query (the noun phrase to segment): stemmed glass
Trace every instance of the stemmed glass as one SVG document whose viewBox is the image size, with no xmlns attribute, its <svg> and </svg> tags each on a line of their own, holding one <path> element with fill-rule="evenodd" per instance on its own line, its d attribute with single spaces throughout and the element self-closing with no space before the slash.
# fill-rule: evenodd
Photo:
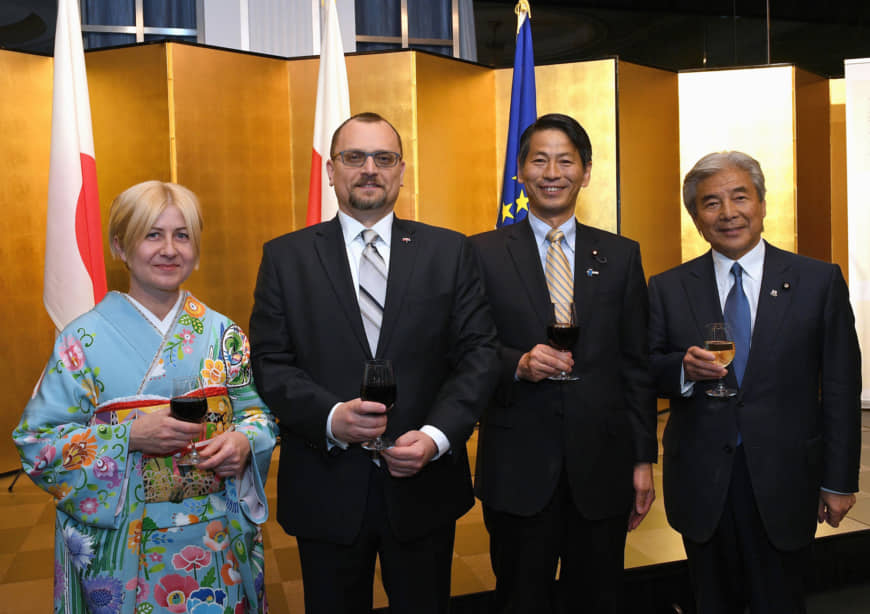
<svg viewBox="0 0 870 614">
<path fill-rule="evenodd" d="M 576 320 L 576 310 L 573 302 L 564 303 L 560 302 L 551 303 L 550 319 L 547 329 L 547 336 L 552 346 L 562 351 L 570 351 L 578 341 L 579 331 Z M 576 381 L 580 378 L 564 371 L 557 375 L 551 376 L 547 379 L 557 381 Z"/>
<path fill-rule="evenodd" d="M 207 413 L 208 407 L 207 400 L 199 376 L 185 376 L 173 378 L 173 392 L 170 404 L 170 415 L 177 420 L 194 423 L 202 423 Z M 192 441 L 187 452 L 178 462 L 179 465 L 197 465 L 202 461 L 195 445 Z"/>
<path fill-rule="evenodd" d="M 396 383 L 391 361 L 387 360 L 369 360 L 365 362 L 363 378 L 361 386 L 360 398 L 365 401 L 371 401 L 385 404 L 388 413 L 394 407 L 396 393 Z M 373 451 L 381 451 L 392 447 L 393 441 L 382 436 L 378 436 L 373 440 L 367 441 L 362 444 L 363 449 Z"/>
<path fill-rule="evenodd" d="M 735 345 L 728 328 L 725 323 L 718 322 L 705 325 L 705 339 L 704 346 L 707 351 L 712 352 L 715 356 L 713 363 L 723 367 L 729 367 L 735 355 Z M 737 395 L 737 390 L 726 387 L 723 379 L 719 378 L 717 384 L 712 388 L 705 391 L 708 396 L 716 398 L 728 398 Z"/>
</svg>

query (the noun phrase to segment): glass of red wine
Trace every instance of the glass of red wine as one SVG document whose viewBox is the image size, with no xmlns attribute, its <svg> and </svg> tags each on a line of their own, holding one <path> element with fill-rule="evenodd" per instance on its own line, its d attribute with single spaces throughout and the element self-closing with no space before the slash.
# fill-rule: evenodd
<svg viewBox="0 0 870 614">
<path fill-rule="evenodd" d="M 384 404 L 389 413 L 395 404 L 396 390 L 396 383 L 391 361 L 387 360 L 369 360 L 365 362 L 363 378 L 361 386 L 360 398 L 365 401 L 371 401 Z M 380 451 L 392 447 L 393 441 L 382 436 L 379 436 L 373 440 L 362 443 L 364 449 L 372 451 Z"/>
<path fill-rule="evenodd" d="M 551 306 L 550 320 L 547 329 L 547 336 L 552 346 L 561 351 L 570 352 L 578 340 L 579 332 L 576 320 L 575 306 L 573 302 L 566 303 L 554 302 Z M 579 377 L 563 371 L 558 374 L 547 378 L 556 381 L 578 381 Z"/>
<path fill-rule="evenodd" d="M 173 378 L 173 392 L 170 403 L 170 415 L 177 420 L 201 424 L 206 416 L 208 408 L 207 401 L 199 376 L 186 376 Z M 194 442 L 191 442 L 187 452 L 178 461 L 178 465 L 196 465 L 200 463 L 201 459 Z"/>
</svg>

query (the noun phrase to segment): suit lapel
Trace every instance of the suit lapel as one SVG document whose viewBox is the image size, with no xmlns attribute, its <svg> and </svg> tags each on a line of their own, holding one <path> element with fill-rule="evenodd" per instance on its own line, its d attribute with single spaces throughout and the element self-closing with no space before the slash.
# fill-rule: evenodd
<svg viewBox="0 0 870 614">
<path fill-rule="evenodd" d="M 606 274 L 606 255 L 598 253 L 598 234 L 593 232 L 590 228 L 577 222 L 576 226 L 574 264 L 574 300 L 578 321 L 578 325 L 582 336 L 588 325 L 592 304 L 599 287 L 599 279 L 601 274 Z"/>
<path fill-rule="evenodd" d="M 788 257 L 788 253 L 778 249 L 765 242 L 765 253 L 763 271 L 749 355 L 743 382 L 744 389 L 753 382 L 753 373 L 764 372 L 761 365 L 766 356 L 776 356 L 775 346 L 779 337 L 779 331 L 792 300 L 793 290 L 799 282 L 799 272 L 791 267 Z"/>
<path fill-rule="evenodd" d="M 712 252 L 708 252 L 693 262 L 688 268 L 682 279 L 682 283 L 686 294 L 686 303 L 692 315 L 697 331 L 698 338 L 703 344 L 704 338 L 704 326 L 709 323 L 720 322 L 724 321 L 715 275 L 712 256 Z"/>
<path fill-rule="evenodd" d="M 545 330 L 550 320 L 549 292 L 541 262 L 540 255 L 530 223 L 527 218 L 522 221 L 511 226 L 506 232 L 506 247 L 515 268 L 535 313 L 539 320 L 541 331 Z"/>
<path fill-rule="evenodd" d="M 416 263 L 417 256 L 419 249 L 414 227 L 403 220 L 394 217 L 391 234 L 390 255 L 390 260 L 384 311 L 382 325 L 379 335 L 376 355 L 383 355 L 393 333 L 400 313 L 403 301 L 409 286 Z"/>
<path fill-rule="evenodd" d="M 351 274 L 343 235 L 339 219 L 336 217 L 327 223 L 320 226 L 314 243 L 317 254 L 336 296 L 338 304 L 350 323 L 356 337 L 366 354 L 371 354 L 363 326 L 362 319 L 359 309 L 358 301 Z"/>
</svg>

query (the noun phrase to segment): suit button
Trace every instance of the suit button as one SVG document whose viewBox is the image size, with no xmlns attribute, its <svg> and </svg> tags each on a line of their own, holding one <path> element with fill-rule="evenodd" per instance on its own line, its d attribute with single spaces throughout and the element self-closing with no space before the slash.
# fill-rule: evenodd
<svg viewBox="0 0 870 614">
<path fill-rule="evenodd" d="M 731 445 L 727 444 L 725 445 L 724 445 L 722 449 L 726 454 L 730 454 L 733 453 L 733 448 Z"/>
</svg>

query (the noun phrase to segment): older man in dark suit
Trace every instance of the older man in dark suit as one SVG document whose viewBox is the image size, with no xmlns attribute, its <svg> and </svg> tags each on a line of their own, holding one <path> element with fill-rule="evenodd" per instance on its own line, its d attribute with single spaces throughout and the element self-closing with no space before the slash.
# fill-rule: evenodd
<svg viewBox="0 0 870 614">
<path fill-rule="evenodd" d="M 396 218 L 393 213 L 404 170 L 401 141 L 393 126 L 375 114 L 365 113 L 350 118 L 335 132 L 327 168 L 341 210 L 335 219 L 278 238 L 265 244 L 250 325 L 253 359 L 259 391 L 280 422 L 282 440 L 278 480 L 278 521 L 299 543 L 307 614 L 369 613 L 375 560 L 380 557 L 382 576 L 392 612 L 412 614 L 447 612 L 455 522 L 474 503 L 465 444 L 494 385 L 496 360 L 493 324 L 467 240 L 458 233 Z M 393 361 L 398 390 L 388 423 L 384 404 L 359 399 L 364 363 L 374 357 Z M 375 458 L 359 444 L 386 432 L 396 443 Z"/>
<path fill-rule="evenodd" d="M 683 200 L 698 230 L 711 245 L 711 252 L 650 279 L 651 320 L 650 325 L 651 362 L 660 395 L 671 399 L 671 410 L 664 436 L 664 498 L 669 523 L 683 535 L 698 613 L 743 613 L 748 605 L 751 614 L 805 612 L 802 578 L 817 521 L 837 526 L 855 501 L 858 484 L 860 441 L 860 355 L 847 288 L 838 266 L 783 251 L 760 239 L 766 210 L 764 177 L 758 162 L 741 151 L 708 154 L 685 176 Z M 733 362 L 727 370 L 712 352 L 705 350 L 705 324 L 724 321 L 736 346 Z M 723 378 L 734 396 L 709 396 L 716 378 Z"/>
<path fill-rule="evenodd" d="M 539 118 L 521 136 L 518 171 L 529 197 L 529 215 L 522 222 L 472 237 L 498 330 L 501 371 L 500 383 L 480 423 L 475 492 L 483 503 L 485 522 L 490 533 L 491 559 L 496 578 L 495 612 L 501 613 L 620 612 L 626 530 L 639 525 L 654 500 L 651 465 L 657 457 L 655 396 L 648 373 L 647 344 L 648 296 L 637 242 L 576 222 L 574 214 L 578 193 L 589 183 L 592 163 L 590 138 L 575 119 L 553 113 Z M 547 331 L 557 303 L 574 302 L 578 335 L 564 350 L 549 345 Z M 549 379 L 564 372 L 577 378 L 575 382 Z M 554 582 L 560 565 L 560 583 Z"/>
</svg>

